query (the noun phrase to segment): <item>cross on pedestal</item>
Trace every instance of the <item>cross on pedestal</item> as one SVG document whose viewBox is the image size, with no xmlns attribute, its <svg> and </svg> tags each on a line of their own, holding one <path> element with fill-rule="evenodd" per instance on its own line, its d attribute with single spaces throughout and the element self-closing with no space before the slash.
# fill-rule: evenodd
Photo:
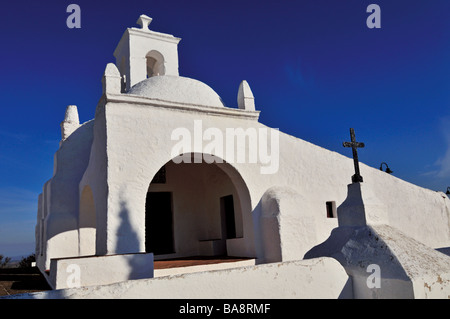
<svg viewBox="0 0 450 319">
<path fill-rule="evenodd" d="M 351 142 L 343 142 L 343 146 L 346 147 L 351 147 L 353 152 L 353 159 L 354 163 L 355 173 L 352 177 L 352 183 L 356 183 L 363 182 L 363 178 L 360 174 L 358 156 L 357 152 L 357 148 L 362 148 L 365 146 L 364 143 L 358 142 L 356 142 L 354 129 L 350 127 L 350 132 Z"/>
</svg>

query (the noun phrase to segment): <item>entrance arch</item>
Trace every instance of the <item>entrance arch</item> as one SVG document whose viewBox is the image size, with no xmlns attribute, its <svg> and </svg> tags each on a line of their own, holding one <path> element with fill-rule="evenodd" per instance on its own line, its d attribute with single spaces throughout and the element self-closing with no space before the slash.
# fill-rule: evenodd
<svg viewBox="0 0 450 319">
<path fill-rule="evenodd" d="M 250 197 L 246 184 L 236 169 L 228 163 L 208 163 L 202 160 L 198 160 L 202 154 L 190 153 L 191 159 L 190 163 L 171 160 L 162 166 L 149 185 L 146 201 L 145 236 L 146 252 L 153 252 L 157 258 L 196 256 L 215 256 L 223 255 L 245 257 L 254 257 L 253 227 Z M 181 156 L 186 159 L 186 154 Z"/>
</svg>

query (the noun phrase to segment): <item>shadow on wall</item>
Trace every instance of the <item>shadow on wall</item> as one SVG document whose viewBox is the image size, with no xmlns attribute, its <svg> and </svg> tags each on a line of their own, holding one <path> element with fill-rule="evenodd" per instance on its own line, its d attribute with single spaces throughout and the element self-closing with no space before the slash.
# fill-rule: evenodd
<svg viewBox="0 0 450 319">
<path fill-rule="evenodd" d="M 255 262 L 257 265 L 267 263 L 266 259 L 264 255 L 264 247 L 262 242 L 261 229 L 261 200 L 260 200 L 255 207 L 252 212 L 253 227 L 254 235 L 255 246 L 256 258 Z"/>
<path fill-rule="evenodd" d="M 90 121 L 83 124 L 76 130 L 63 142 L 55 153 L 54 164 L 56 170 L 53 176 L 44 186 L 43 199 L 46 207 L 54 207 L 46 214 L 45 218 L 48 224 L 46 226 L 48 230 L 44 237 L 46 241 L 65 232 L 78 231 L 78 224 L 74 216 L 78 216 L 79 210 L 79 202 L 78 189 L 79 183 L 89 163 L 93 132 L 93 127 L 94 121 Z M 50 188 L 45 190 L 46 186 Z"/>
<path fill-rule="evenodd" d="M 149 269 L 153 269 L 153 264 L 148 264 L 147 259 L 135 254 L 144 253 L 140 251 L 140 240 L 137 232 L 130 221 L 130 214 L 133 214 L 128 208 L 126 203 L 122 199 L 120 202 L 120 210 L 119 215 L 120 221 L 120 225 L 117 232 L 116 254 L 130 254 L 130 258 L 128 260 L 128 280 L 149 278 Z"/>
<path fill-rule="evenodd" d="M 117 239 L 115 252 L 118 254 L 135 253 L 139 253 L 139 241 L 137 232 L 134 228 L 130 221 L 130 215 L 131 213 L 128 208 L 126 203 L 122 199 L 120 202 L 120 212 L 119 210 L 120 225 L 116 233 Z"/>
<path fill-rule="evenodd" d="M 440 248 L 437 248 L 436 250 L 448 256 L 450 256 L 450 247 L 444 247 Z"/>
<path fill-rule="evenodd" d="M 282 247 L 280 235 L 280 217 L 281 213 L 278 200 L 271 200 L 270 195 L 268 198 L 267 191 L 258 203 L 253 212 L 256 246 L 258 254 L 257 264 L 280 262 L 287 261 L 283 260 Z M 351 277 L 349 276 L 338 297 L 338 299 L 353 299 L 353 282 Z M 299 256 L 298 260 L 315 258 L 319 256 L 307 258 L 308 253 L 303 258 Z M 299 248 L 298 254 L 305 248 Z M 297 225 L 297 227 L 301 227 L 305 225 Z"/>
</svg>

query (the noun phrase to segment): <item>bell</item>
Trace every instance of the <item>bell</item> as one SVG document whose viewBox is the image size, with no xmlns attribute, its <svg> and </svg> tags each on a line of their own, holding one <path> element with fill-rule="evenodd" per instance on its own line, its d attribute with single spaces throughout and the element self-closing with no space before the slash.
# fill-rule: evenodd
<svg viewBox="0 0 450 319">
<path fill-rule="evenodd" d="M 448 195 L 450 195 L 450 187 L 448 187 L 446 193 Z"/>
</svg>

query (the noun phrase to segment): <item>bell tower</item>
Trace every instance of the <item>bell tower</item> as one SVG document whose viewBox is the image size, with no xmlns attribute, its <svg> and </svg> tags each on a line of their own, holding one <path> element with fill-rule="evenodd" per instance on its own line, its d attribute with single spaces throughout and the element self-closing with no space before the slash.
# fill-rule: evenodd
<svg viewBox="0 0 450 319">
<path fill-rule="evenodd" d="M 122 78 L 122 92 L 126 92 L 134 85 L 144 80 L 149 77 L 161 75 L 171 75 L 178 76 L 178 53 L 177 48 L 178 44 L 181 39 L 168 34 L 161 33 L 149 30 L 149 25 L 153 19 L 145 15 L 141 15 L 137 21 L 141 28 L 127 28 L 117 46 L 114 52 L 118 69 Z"/>
</svg>

